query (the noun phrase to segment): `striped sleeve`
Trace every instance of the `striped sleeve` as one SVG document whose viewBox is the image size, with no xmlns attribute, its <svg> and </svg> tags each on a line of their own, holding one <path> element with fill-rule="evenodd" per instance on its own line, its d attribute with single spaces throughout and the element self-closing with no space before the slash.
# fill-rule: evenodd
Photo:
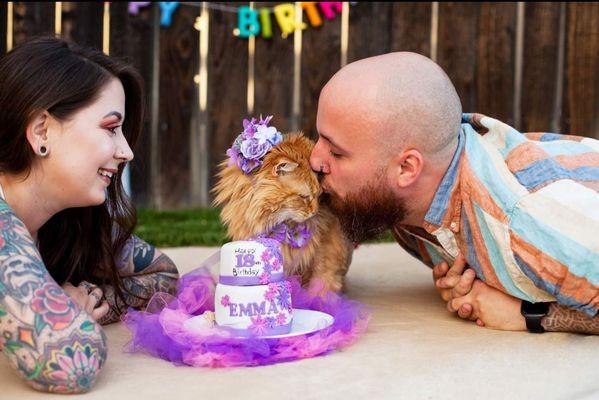
<svg viewBox="0 0 599 400">
<path fill-rule="evenodd" d="M 509 238 L 515 261 L 523 273 L 539 288 L 554 296 L 560 304 L 582 311 L 594 317 L 599 309 L 599 241 L 597 228 L 599 224 L 599 193 L 581 183 L 568 179 L 562 179 L 551 183 L 534 192 L 522 197 L 511 211 L 509 217 Z"/>
<path fill-rule="evenodd" d="M 422 241 L 409 234 L 400 228 L 394 227 L 391 231 L 397 243 L 411 255 L 431 268 L 438 262 L 439 257 L 435 254 L 431 254 L 428 249 Z"/>
</svg>

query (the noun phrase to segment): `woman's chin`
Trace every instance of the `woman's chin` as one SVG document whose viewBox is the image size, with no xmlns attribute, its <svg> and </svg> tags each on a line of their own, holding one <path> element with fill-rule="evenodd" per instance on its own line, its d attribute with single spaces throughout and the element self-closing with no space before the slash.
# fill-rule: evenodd
<svg viewBox="0 0 599 400">
<path fill-rule="evenodd" d="M 87 206 L 95 206 L 103 204 L 106 200 L 106 193 L 103 189 L 102 191 L 92 193 L 89 199 Z"/>
</svg>

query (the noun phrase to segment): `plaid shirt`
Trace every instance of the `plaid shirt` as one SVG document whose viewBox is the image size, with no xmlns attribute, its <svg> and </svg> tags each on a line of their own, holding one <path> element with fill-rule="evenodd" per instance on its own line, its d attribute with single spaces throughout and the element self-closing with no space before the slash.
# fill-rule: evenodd
<svg viewBox="0 0 599 400">
<path fill-rule="evenodd" d="M 438 188 L 421 229 L 400 225 L 392 229 L 397 242 L 413 255 L 431 267 L 444 260 L 450 265 L 461 251 L 479 279 L 492 286 L 515 297 L 533 302 L 554 301 L 594 316 L 599 311 L 599 141 L 588 138 L 548 133 L 521 133 L 500 121 L 478 114 L 464 114 L 457 150 Z"/>
</svg>

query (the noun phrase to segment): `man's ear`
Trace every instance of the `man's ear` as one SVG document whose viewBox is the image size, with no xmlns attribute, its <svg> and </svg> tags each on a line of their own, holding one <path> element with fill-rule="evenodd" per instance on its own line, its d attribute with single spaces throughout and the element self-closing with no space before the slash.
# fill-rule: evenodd
<svg viewBox="0 0 599 400">
<path fill-rule="evenodd" d="M 298 164 L 294 162 L 287 160 L 283 159 L 277 163 L 273 170 L 273 174 L 276 176 L 284 175 L 285 173 L 289 173 L 295 170 L 298 166 Z"/>
<path fill-rule="evenodd" d="M 47 111 L 43 111 L 38 114 L 34 117 L 30 121 L 26 128 L 26 137 L 34 152 L 38 153 L 39 148 L 43 145 L 47 146 L 48 138 L 47 134 L 48 132 L 48 127 L 50 120 L 50 116 Z"/>
<path fill-rule="evenodd" d="M 414 149 L 410 149 L 405 151 L 400 155 L 396 156 L 392 161 L 392 167 L 394 171 L 394 181 L 398 188 L 405 188 L 413 184 L 419 178 L 424 166 L 424 159 L 420 151 Z"/>
</svg>

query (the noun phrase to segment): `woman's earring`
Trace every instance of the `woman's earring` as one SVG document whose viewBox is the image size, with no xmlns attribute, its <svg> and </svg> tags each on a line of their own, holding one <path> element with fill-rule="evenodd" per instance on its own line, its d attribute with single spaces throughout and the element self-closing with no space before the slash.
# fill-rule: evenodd
<svg viewBox="0 0 599 400">
<path fill-rule="evenodd" d="M 40 146 L 39 150 L 39 154 L 41 157 L 45 157 L 47 156 L 49 152 L 46 146 Z"/>
</svg>

